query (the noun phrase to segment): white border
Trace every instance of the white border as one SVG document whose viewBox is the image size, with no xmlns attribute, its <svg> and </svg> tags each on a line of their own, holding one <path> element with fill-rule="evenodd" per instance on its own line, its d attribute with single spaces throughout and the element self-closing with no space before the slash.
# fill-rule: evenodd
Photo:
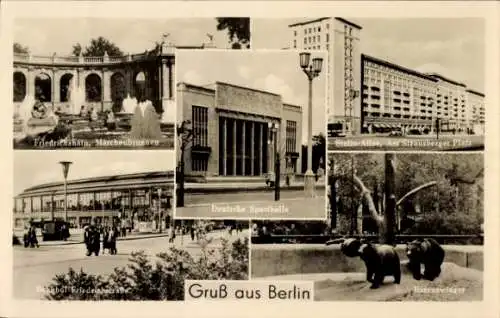
<svg viewBox="0 0 500 318">
<path fill-rule="evenodd" d="M 3 70 L 0 81 L 4 93 L 0 95 L 4 105 L 11 105 L 12 95 L 11 83 L 12 39 L 11 29 L 13 16 L 36 17 L 126 17 L 143 18 L 240 16 L 263 17 L 310 17 L 329 16 L 390 18 L 395 17 L 434 17 L 438 18 L 467 17 L 483 17 L 487 18 L 486 43 L 486 111 L 489 117 L 486 124 L 485 157 L 485 200 L 488 204 L 485 208 L 485 278 L 484 284 L 485 296 L 484 302 L 416 303 L 317 302 L 309 304 L 290 303 L 264 304 L 243 308 L 243 303 L 227 302 L 219 304 L 204 304 L 190 303 L 189 307 L 182 303 L 148 302 L 93 303 L 89 302 L 59 303 L 32 301 L 13 301 L 10 295 L 12 279 L 11 227 L 12 181 L 12 124 L 10 107 L 2 118 L 3 160 L 2 179 L 3 185 L 2 202 L 9 202 L 3 208 L 2 233 L 5 245 L 1 251 L 1 292 L 0 315 L 22 317 L 69 317 L 110 316 L 133 317 L 141 316 L 162 317 L 252 317 L 256 316 L 271 317 L 333 317 L 358 317 L 366 315 L 372 317 L 447 317 L 498 317 L 498 278 L 499 240 L 498 215 L 499 197 L 498 193 L 499 157 L 499 103 L 498 88 L 499 59 L 498 4 L 492 1 L 474 2 L 468 1 L 458 2 L 403 2 L 391 1 L 384 3 L 372 1 L 340 2 L 287 1 L 271 2 L 230 2 L 226 1 L 218 2 L 161 2 L 157 1 L 145 2 L 119 1 L 99 2 L 54 2 L 3 1 L 2 5 L 1 52 Z"/>
</svg>

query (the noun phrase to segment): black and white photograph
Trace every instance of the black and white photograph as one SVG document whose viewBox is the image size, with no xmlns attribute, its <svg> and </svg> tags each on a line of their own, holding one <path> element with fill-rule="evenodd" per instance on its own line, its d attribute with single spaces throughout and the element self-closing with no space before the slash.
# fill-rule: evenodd
<svg viewBox="0 0 500 318">
<path fill-rule="evenodd" d="M 249 221 L 221 220 L 182 220 L 173 218 L 174 196 L 174 151 L 141 152 L 111 151 L 16 151 L 14 168 L 13 255 L 13 294 L 16 299 L 29 300 L 184 300 L 184 279 L 198 279 L 205 280 L 222 279 L 239 280 L 248 279 Z M 39 158 L 37 166 L 32 164 L 33 155 Z"/>
<path fill-rule="evenodd" d="M 484 150 L 485 115 L 485 20 L 481 18 L 356 18 L 323 17 L 307 19 L 253 19 L 253 48 L 327 50 L 330 68 L 328 72 L 328 149 L 332 151 L 339 150 L 372 150 L 393 151 L 416 150 L 449 151 Z"/>
<path fill-rule="evenodd" d="M 144 149 L 174 149 L 175 140 L 175 51 L 179 49 L 250 49 L 250 18 L 221 18 L 135 19 L 65 18 L 53 19 L 16 19 L 14 25 L 13 61 L 14 149 L 27 149 L 88 148 L 111 149 L 135 148 Z"/>
<path fill-rule="evenodd" d="M 481 301 L 483 297 L 484 185 L 484 162 L 482 153 L 328 153 L 328 219 L 324 221 L 265 221 L 252 221 L 251 269 L 251 279 L 271 280 L 314 281 L 315 301 Z"/>
<path fill-rule="evenodd" d="M 326 219 L 325 194 L 326 122 L 325 117 L 326 57 L 323 51 L 309 52 L 273 50 L 243 51 L 184 50 L 177 52 L 177 133 L 176 216 L 180 218 L 266 218 L 289 219 L 303 218 Z"/>
</svg>

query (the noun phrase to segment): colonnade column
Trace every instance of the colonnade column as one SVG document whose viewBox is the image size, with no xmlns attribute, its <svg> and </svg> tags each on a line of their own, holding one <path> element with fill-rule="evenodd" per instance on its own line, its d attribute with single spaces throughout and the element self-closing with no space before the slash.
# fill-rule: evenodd
<svg viewBox="0 0 500 318">
<path fill-rule="evenodd" d="M 250 151 L 251 151 L 250 155 L 251 169 L 251 175 L 253 176 L 255 171 L 254 170 L 255 166 L 254 162 L 255 150 L 254 152 L 255 144 L 255 140 L 254 142 L 255 134 L 255 122 L 251 122 L 251 147 Z"/>
<path fill-rule="evenodd" d="M 246 174 L 246 164 L 245 166 L 246 160 L 245 155 L 247 154 L 245 152 L 246 148 L 245 138 L 246 136 L 246 129 L 245 120 L 243 120 L 242 123 L 242 145 L 241 143 L 242 151 L 242 175 L 245 176 Z"/>
<path fill-rule="evenodd" d="M 111 102 L 111 91 L 110 74 L 107 73 L 105 69 L 104 68 L 102 75 L 103 81 L 102 79 L 103 91 L 103 99 L 102 97 L 103 105 L 103 110 L 105 105 L 110 102 Z"/>
<path fill-rule="evenodd" d="M 125 72 L 125 84 L 126 94 L 130 96 L 134 95 L 132 93 L 131 73 L 131 70 L 127 69 Z"/>
<path fill-rule="evenodd" d="M 223 175 L 226 176 L 227 174 L 227 129 L 227 118 L 221 118 L 221 119 L 223 122 L 223 131 L 222 138 L 223 152 L 222 150 L 223 156 Z"/>
<path fill-rule="evenodd" d="M 263 171 L 263 125 L 261 122 L 259 125 L 260 132 L 259 137 L 260 135 L 259 142 L 259 164 L 258 175 L 261 175 Z"/>
<path fill-rule="evenodd" d="M 53 99 L 54 103 L 61 102 L 60 89 L 60 79 L 57 75 L 57 73 L 58 72 L 54 71 L 53 76 L 53 82 L 54 88 Z"/>
<path fill-rule="evenodd" d="M 238 120 L 234 119 L 233 124 L 233 135 L 232 142 L 233 140 L 232 150 L 233 158 L 232 163 L 233 171 L 232 169 L 233 175 L 236 175 L 236 171 L 237 155 L 236 151 L 237 133 L 236 127 L 237 123 L 237 121 Z"/>
<path fill-rule="evenodd" d="M 32 87 L 32 82 L 34 82 L 32 78 L 32 72 L 29 68 L 28 71 L 26 75 L 26 96 L 30 95 L 31 93 L 34 97 L 34 90 Z"/>
<path fill-rule="evenodd" d="M 170 91 L 169 85 L 168 83 L 170 75 L 168 68 L 167 62 L 166 60 L 162 60 L 162 76 L 161 80 L 162 90 L 162 99 L 169 99 Z"/>
<path fill-rule="evenodd" d="M 157 95 L 158 93 L 158 99 L 162 106 L 162 110 L 165 111 L 165 108 L 164 110 L 162 101 L 164 93 L 163 86 L 163 77 L 164 79 L 163 69 L 162 65 L 160 65 L 157 70 L 157 80 L 158 90 Z"/>
<path fill-rule="evenodd" d="M 56 97 L 55 95 L 56 87 L 55 71 L 53 69 L 51 76 L 51 102 L 53 107 L 55 107 Z"/>
</svg>

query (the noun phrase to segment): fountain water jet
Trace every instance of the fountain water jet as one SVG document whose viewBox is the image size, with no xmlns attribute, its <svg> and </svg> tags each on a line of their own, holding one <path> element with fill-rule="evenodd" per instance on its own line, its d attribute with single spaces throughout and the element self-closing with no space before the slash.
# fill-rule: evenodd
<svg viewBox="0 0 500 318">
<path fill-rule="evenodd" d="M 127 94 L 127 96 L 122 102 L 122 108 L 121 112 L 124 113 L 129 114 L 133 114 L 138 103 L 136 98 L 131 98 L 129 94 Z"/>
<path fill-rule="evenodd" d="M 76 115 L 80 113 L 81 107 L 84 103 L 85 95 L 83 88 L 76 86 L 76 82 L 73 77 L 70 81 L 70 83 L 68 95 L 68 99 L 70 103 L 71 107 L 71 114 Z"/>
<path fill-rule="evenodd" d="M 26 95 L 22 103 L 20 104 L 19 109 L 19 117 L 22 121 L 22 131 L 25 135 L 26 134 L 28 133 L 28 125 L 29 121 L 32 117 L 32 110 L 35 103 L 35 98 L 31 95 Z"/>
</svg>

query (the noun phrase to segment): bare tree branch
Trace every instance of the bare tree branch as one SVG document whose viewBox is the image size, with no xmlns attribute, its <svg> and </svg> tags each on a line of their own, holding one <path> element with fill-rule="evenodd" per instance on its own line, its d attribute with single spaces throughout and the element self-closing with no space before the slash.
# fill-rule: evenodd
<svg viewBox="0 0 500 318">
<path fill-rule="evenodd" d="M 406 200 L 406 199 L 419 191 L 432 186 L 437 185 L 437 183 L 436 181 L 432 181 L 417 187 L 413 189 L 407 193 L 396 202 L 396 206 L 398 206 Z"/>
</svg>

